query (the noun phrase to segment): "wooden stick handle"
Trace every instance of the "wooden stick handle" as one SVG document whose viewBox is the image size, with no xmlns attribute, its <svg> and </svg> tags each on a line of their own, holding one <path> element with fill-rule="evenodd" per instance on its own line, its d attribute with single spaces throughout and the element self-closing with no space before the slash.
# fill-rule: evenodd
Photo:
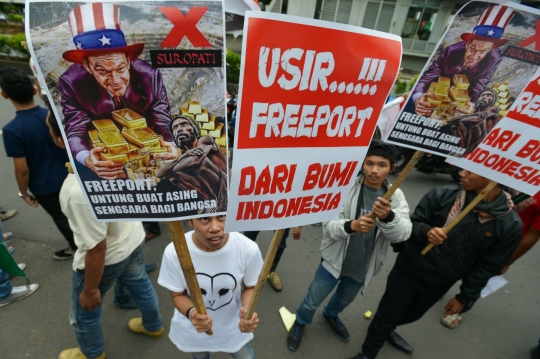
<svg viewBox="0 0 540 359">
<path fill-rule="evenodd" d="M 244 318 L 247 320 L 251 319 L 257 305 L 264 286 L 268 277 L 269 273 L 282 239 L 285 229 L 280 229 L 275 231 L 272 241 L 266 255 L 264 262 L 263 267 L 259 276 L 258 281 L 255 288 L 246 312 Z"/>
<path fill-rule="evenodd" d="M 202 297 L 201 292 L 192 260 L 191 259 L 186 240 L 182 223 L 181 221 L 172 221 L 167 223 L 171 237 L 186 281 L 190 295 L 198 314 L 207 314 L 204 302 Z M 205 332 L 209 335 L 214 334 L 211 329 Z"/>
<path fill-rule="evenodd" d="M 417 150 L 404 169 L 400 173 L 396 180 L 384 195 L 384 199 L 389 200 L 405 179 L 413 168 L 414 168 L 417 163 L 423 156 L 423 152 Z M 370 218 L 375 219 L 376 215 L 374 213 L 370 213 Z"/>
<path fill-rule="evenodd" d="M 445 227 L 444 226 L 443 230 L 446 235 L 480 202 L 493 188 L 498 182 L 491 181 L 476 197 L 465 209 L 460 212 L 460 214 Z M 428 253 L 434 246 L 434 244 L 430 243 L 422 250 L 421 254 L 424 255 Z"/>
</svg>

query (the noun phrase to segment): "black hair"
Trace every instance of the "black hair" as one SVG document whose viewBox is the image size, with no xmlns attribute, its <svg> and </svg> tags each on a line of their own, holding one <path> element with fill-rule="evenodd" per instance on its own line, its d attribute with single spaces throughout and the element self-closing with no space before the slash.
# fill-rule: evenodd
<svg viewBox="0 0 540 359">
<path fill-rule="evenodd" d="M 49 111 L 48 114 L 48 122 L 55 136 L 60 137 L 62 137 L 62 133 L 58 122 L 54 113 L 52 109 L 52 107 L 48 99 L 45 99 L 45 103 Z"/>
<path fill-rule="evenodd" d="M 397 154 L 397 149 L 394 145 L 386 143 L 382 141 L 377 139 L 373 139 L 369 147 L 367 152 L 366 157 L 371 155 L 380 156 L 385 158 L 389 160 L 391 166 L 396 164 L 397 158 L 398 152 Z"/>
<path fill-rule="evenodd" d="M 485 92 L 491 92 L 493 98 L 488 107 L 490 107 L 494 105 L 497 100 L 498 96 L 498 92 L 491 88 L 485 88 L 485 89 L 481 91 L 478 97 L 479 97 Z M 478 99 L 477 100 L 478 102 Z"/>
<path fill-rule="evenodd" d="M 34 86 L 28 75 L 23 71 L 14 67 L 8 67 L 0 70 L 0 87 L 12 101 L 25 105 L 30 103 L 33 101 L 34 93 Z"/>
<path fill-rule="evenodd" d="M 190 116 L 182 115 L 175 115 L 177 116 L 173 116 L 173 117 L 169 124 L 169 128 L 170 134 L 174 136 L 173 131 L 173 124 L 176 120 L 180 119 L 184 119 L 188 121 L 192 127 L 194 131 L 194 135 L 195 135 L 197 139 L 201 137 L 200 128 L 196 121 L 191 117 Z"/>
</svg>

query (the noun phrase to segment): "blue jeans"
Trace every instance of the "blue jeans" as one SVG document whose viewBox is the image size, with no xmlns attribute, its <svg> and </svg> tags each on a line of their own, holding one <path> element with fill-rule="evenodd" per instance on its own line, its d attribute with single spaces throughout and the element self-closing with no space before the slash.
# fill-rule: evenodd
<svg viewBox="0 0 540 359">
<path fill-rule="evenodd" d="M 145 329 L 149 331 L 159 331 L 162 327 L 162 317 L 159 311 L 157 295 L 151 283 L 145 270 L 144 256 L 144 241 L 130 256 L 123 261 L 113 265 L 105 266 L 103 275 L 98 287 L 102 299 L 107 291 L 117 282 L 117 286 L 125 286 L 129 289 L 130 297 L 137 305 L 142 314 L 142 322 Z M 101 317 L 102 305 L 91 311 L 82 309 L 79 297 L 84 288 L 84 270 L 72 271 L 71 310 L 70 321 L 74 329 L 77 340 L 83 354 L 89 358 L 96 358 L 104 352 L 104 342 L 101 327 L 102 322 Z"/>
<path fill-rule="evenodd" d="M 132 305 L 136 305 L 131 299 L 130 293 L 129 289 L 125 286 L 118 283 L 115 287 L 114 290 L 115 294 L 114 301 L 114 305 L 120 307 L 124 306 L 128 308 Z"/>
<path fill-rule="evenodd" d="M 10 280 L 9 275 L 0 269 L 0 300 L 4 299 L 6 297 L 11 293 L 12 289 L 11 285 L 10 284 Z M 0 237 L 1 245 L 7 246 L 6 242 L 4 241 L 3 232 L 1 221 L 0 222 Z"/>
<path fill-rule="evenodd" d="M 254 352 L 249 343 L 249 342 L 237 352 L 233 353 L 230 353 L 233 359 L 254 359 L 255 357 Z M 191 353 L 193 358 L 194 359 L 210 359 L 210 353 L 208 352 L 193 352 L 195 353 Z"/>
<path fill-rule="evenodd" d="M 316 310 L 337 285 L 337 288 L 330 300 L 325 306 L 323 310 L 323 314 L 330 317 L 337 317 L 355 298 L 363 284 L 359 283 L 348 277 L 341 277 L 337 279 L 331 274 L 320 264 L 317 270 L 314 278 L 303 301 L 296 312 L 296 319 L 298 323 L 302 325 L 311 324 Z"/>
</svg>

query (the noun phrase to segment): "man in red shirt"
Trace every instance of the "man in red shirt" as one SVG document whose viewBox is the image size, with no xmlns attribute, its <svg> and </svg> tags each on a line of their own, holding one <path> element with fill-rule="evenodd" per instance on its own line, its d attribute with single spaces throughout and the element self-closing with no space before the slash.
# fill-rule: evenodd
<svg viewBox="0 0 540 359">
<path fill-rule="evenodd" d="M 510 265 L 526 253 L 533 247 L 540 238 L 540 191 L 535 196 L 522 202 L 516 206 L 516 209 L 523 223 L 523 228 L 522 237 L 513 255 L 507 265 L 503 268 L 502 273 L 506 272 Z M 535 348 L 531 349 L 531 359 L 540 359 L 540 339 L 538 344 Z M 525 203 L 523 202 L 532 202 L 533 203 Z M 525 206 L 520 206 L 523 203 Z"/>
<path fill-rule="evenodd" d="M 511 264 L 512 264 L 534 246 L 540 238 L 540 191 L 536 195 L 516 205 L 515 209 L 518 213 L 523 223 L 523 228 L 522 237 L 512 257 L 505 267 L 503 268 L 502 273 L 505 273 Z"/>
</svg>

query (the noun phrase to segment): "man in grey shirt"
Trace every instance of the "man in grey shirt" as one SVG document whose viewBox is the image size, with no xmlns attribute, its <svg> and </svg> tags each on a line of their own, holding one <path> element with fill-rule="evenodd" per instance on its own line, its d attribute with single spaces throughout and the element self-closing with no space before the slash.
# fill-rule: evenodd
<svg viewBox="0 0 540 359">
<path fill-rule="evenodd" d="M 410 235 L 412 226 L 409 216 L 409 208 L 401 190 L 397 189 L 389 201 L 382 198 L 390 186 L 386 178 L 395 166 L 397 152 L 396 147 L 374 139 L 369 148 L 363 164 L 363 170 L 355 181 L 338 218 L 324 223 L 321 247 L 322 261 L 303 301 L 296 311 L 296 320 L 288 335 L 287 347 L 294 352 L 299 347 L 305 326 L 311 323 L 316 310 L 330 293 L 337 288 L 329 301 L 321 313 L 341 341 L 349 341 L 349 333 L 338 316 L 354 299 L 360 290 L 365 287 L 380 270 L 390 243 L 405 241 Z M 370 217 L 371 211 L 376 215 L 376 220 Z"/>
</svg>

